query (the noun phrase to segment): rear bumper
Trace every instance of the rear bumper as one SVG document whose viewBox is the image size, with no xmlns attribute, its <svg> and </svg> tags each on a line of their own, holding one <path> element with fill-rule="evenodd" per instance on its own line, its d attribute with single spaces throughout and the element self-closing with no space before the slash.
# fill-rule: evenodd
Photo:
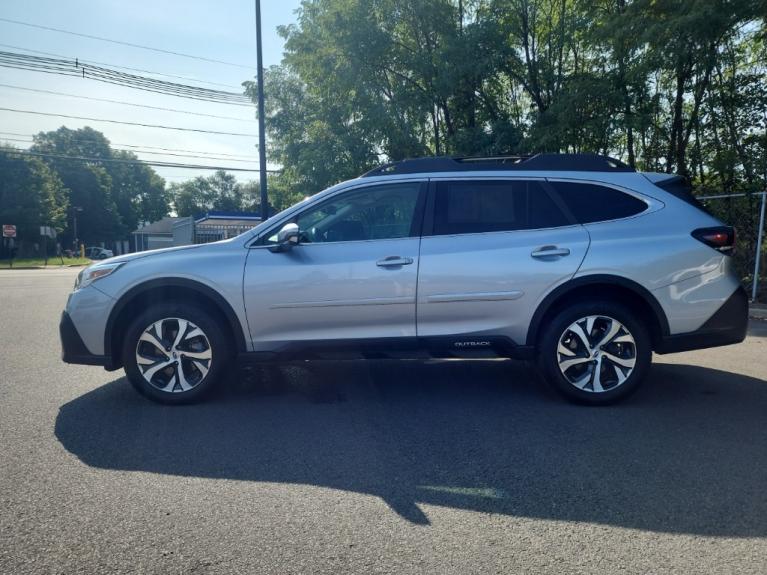
<svg viewBox="0 0 767 575">
<path fill-rule="evenodd" d="M 748 325 L 748 297 L 744 289 L 741 285 L 710 318 L 697 330 L 686 333 L 664 336 L 656 347 L 655 351 L 660 354 L 679 352 L 727 345 L 742 342 L 745 338 Z"/>
<path fill-rule="evenodd" d="M 62 360 L 66 363 L 103 366 L 109 370 L 112 366 L 111 358 L 107 356 L 101 356 L 90 353 L 76 329 L 68 313 L 65 310 L 62 314 L 59 326 L 60 337 L 62 349 Z"/>
</svg>

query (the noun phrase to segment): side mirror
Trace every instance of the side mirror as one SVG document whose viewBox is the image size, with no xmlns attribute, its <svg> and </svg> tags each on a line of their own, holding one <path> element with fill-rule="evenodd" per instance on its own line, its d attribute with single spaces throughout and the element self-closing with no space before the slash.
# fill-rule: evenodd
<svg viewBox="0 0 767 575">
<path fill-rule="evenodd" d="M 275 252 L 280 252 L 289 251 L 294 246 L 299 244 L 299 226 L 295 223 L 287 223 L 278 233 L 277 240 L 277 244 L 270 249 Z"/>
</svg>

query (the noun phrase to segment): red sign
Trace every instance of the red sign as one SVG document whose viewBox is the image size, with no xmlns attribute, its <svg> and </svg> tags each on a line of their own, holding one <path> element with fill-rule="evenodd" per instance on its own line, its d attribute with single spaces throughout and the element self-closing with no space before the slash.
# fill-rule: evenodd
<svg viewBox="0 0 767 575">
<path fill-rule="evenodd" d="M 3 237 L 14 238 L 16 237 L 16 226 L 14 225 L 4 224 L 3 227 Z"/>
</svg>

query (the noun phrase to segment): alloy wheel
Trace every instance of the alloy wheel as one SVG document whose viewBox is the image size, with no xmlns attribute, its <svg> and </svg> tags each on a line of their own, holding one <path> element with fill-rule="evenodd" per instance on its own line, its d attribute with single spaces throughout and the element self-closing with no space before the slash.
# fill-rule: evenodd
<svg viewBox="0 0 767 575">
<path fill-rule="evenodd" d="M 163 392 L 172 393 L 180 393 L 188 391 L 196 387 L 204 380 L 211 368 L 212 350 L 207 336 L 202 329 L 191 322 L 181 318 L 166 318 L 154 322 L 143 331 L 136 345 L 136 362 L 143 377 L 149 384 Z"/>
<path fill-rule="evenodd" d="M 557 362 L 561 373 L 570 384 L 583 391 L 601 393 L 615 389 L 621 385 L 629 378 L 635 367 L 637 358 L 636 344 L 633 335 L 624 325 L 615 319 L 604 315 L 590 315 L 577 320 L 565 329 L 559 340 L 557 348 Z"/>
</svg>

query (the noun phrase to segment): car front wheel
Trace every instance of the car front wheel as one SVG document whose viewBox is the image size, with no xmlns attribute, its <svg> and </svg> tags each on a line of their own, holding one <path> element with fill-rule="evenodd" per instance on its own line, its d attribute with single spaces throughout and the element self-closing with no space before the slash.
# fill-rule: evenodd
<svg viewBox="0 0 767 575">
<path fill-rule="evenodd" d="M 227 369 L 231 356 L 229 352 L 225 335 L 217 319 L 207 312 L 185 304 L 160 304 L 149 309 L 134 320 L 127 331 L 123 347 L 123 361 L 128 379 L 137 390 L 150 399 L 164 403 L 187 403 L 197 400 L 215 386 Z"/>
</svg>

